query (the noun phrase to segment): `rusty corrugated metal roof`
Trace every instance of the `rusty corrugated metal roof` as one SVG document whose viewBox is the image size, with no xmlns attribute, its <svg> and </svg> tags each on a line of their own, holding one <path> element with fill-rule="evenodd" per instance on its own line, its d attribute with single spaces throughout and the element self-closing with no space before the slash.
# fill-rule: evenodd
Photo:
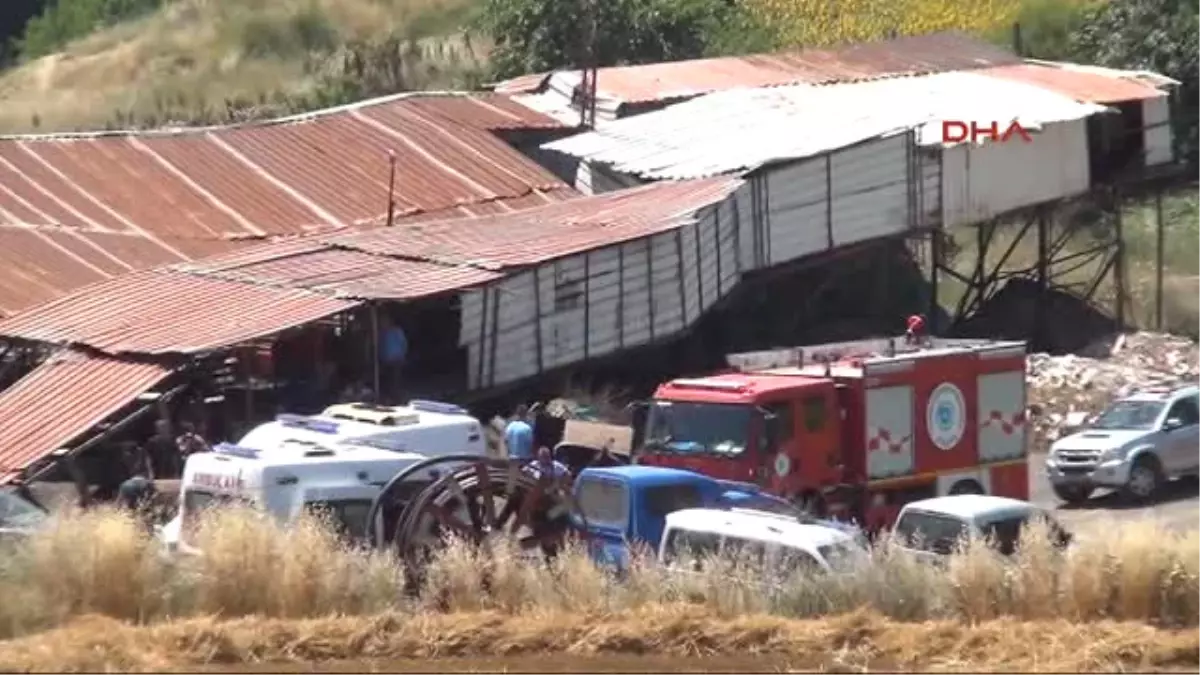
<svg viewBox="0 0 1200 675">
<path fill-rule="evenodd" d="M 658 183 L 628 190 L 579 198 L 514 213 L 426 223 L 410 223 L 368 231 L 262 243 L 200 261 L 134 273 L 97 284 L 0 322 L 0 336 L 68 345 L 84 345 L 111 354 L 195 353 L 237 344 L 356 307 L 362 299 L 402 300 L 438 294 L 495 281 L 511 268 L 524 266 L 669 230 L 692 221 L 699 210 L 721 201 L 742 183 L 739 179 L 724 177 L 679 183 Z"/>
<path fill-rule="evenodd" d="M 848 82 L 888 77 L 954 71 L 1018 63 L 1022 59 L 1008 51 L 957 32 L 945 32 L 850 45 L 834 49 L 804 50 L 800 52 L 703 59 L 598 69 L 597 97 L 628 104 L 678 99 L 733 88 Z M 496 85 L 496 90 L 514 93 L 527 93 L 544 86 L 545 76 L 525 76 Z"/>
<path fill-rule="evenodd" d="M 1109 74 L 1040 63 L 1023 63 L 1014 65 L 999 66 L 980 70 L 978 74 L 1035 85 L 1086 103 L 1111 104 L 1128 101 L 1136 101 L 1167 96 L 1167 92 L 1152 84 L 1132 76 L 1123 78 L 1117 70 Z"/>
<path fill-rule="evenodd" d="M 82 288 L 68 296 L 0 321 L 0 334 L 21 339 L 68 345 L 85 345 L 110 354 L 157 354 L 202 352 L 263 337 L 356 307 L 357 302 L 322 296 L 307 291 L 233 282 L 164 269 L 137 272 Z"/>
<path fill-rule="evenodd" d="M 321 237 L 334 246 L 380 255 L 419 259 L 453 265 L 468 265 L 497 270 L 533 264 L 673 229 L 693 220 L 697 212 L 724 199 L 742 183 L 738 178 L 719 177 L 702 180 L 658 183 L 571 200 L 524 211 L 484 218 L 418 224 Z"/>
<path fill-rule="evenodd" d="M 327 229 L 382 224 L 387 210 L 389 151 L 397 153 L 397 219 L 468 216 L 556 201 L 579 194 L 494 134 L 498 130 L 560 128 L 561 124 L 498 95 L 408 94 L 269 122 L 229 127 L 125 133 L 72 134 L 0 138 L 0 239 L 6 239 L 0 255 L 22 260 L 21 266 L 0 266 L 0 314 L 11 313 L 93 281 L 153 265 L 190 260 L 234 246 L 237 241 L 299 235 Z"/>
<path fill-rule="evenodd" d="M 160 365 L 136 362 L 69 351 L 64 351 L 50 358 L 0 394 L 0 484 L 6 483 L 29 466 L 58 449 L 118 411 L 140 394 L 156 385 L 170 374 L 170 369 Z"/>
<path fill-rule="evenodd" d="M 236 282 L 309 290 L 334 297 L 393 300 L 397 301 L 428 296 L 478 285 L 501 278 L 502 274 L 467 265 L 453 266 L 395 258 L 336 248 L 326 244 L 304 247 L 267 244 L 261 249 L 178 266 L 178 270 Z"/>
<path fill-rule="evenodd" d="M 188 258 L 174 256 L 145 238 L 123 234 L 80 232 L 71 230 L 40 228 L 6 228 L 0 225 L 0 318 L 60 297 L 84 285 L 111 278 L 132 271 L 228 251 L 240 244 L 226 241 L 165 239 L 176 249 L 185 252 Z"/>
</svg>

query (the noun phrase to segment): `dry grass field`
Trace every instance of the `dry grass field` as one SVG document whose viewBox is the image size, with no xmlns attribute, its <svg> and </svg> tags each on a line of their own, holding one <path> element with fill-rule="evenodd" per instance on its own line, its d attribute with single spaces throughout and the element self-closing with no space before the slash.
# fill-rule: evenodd
<svg viewBox="0 0 1200 675">
<path fill-rule="evenodd" d="M 740 666 L 806 670 L 923 669 L 950 671 L 1196 670 L 1197 666 L 1200 562 L 1198 534 L 1168 532 L 1148 520 L 1081 534 L 1073 551 L 1060 556 L 1033 531 L 1014 560 L 1002 560 L 982 546 L 969 545 L 941 571 L 915 562 L 884 544 L 868 569 L 852 576 L 792 579 L 767 585 L 750 566 L 714 559 L 698 574 L 671 572 L 643 558 L 622 581 L 593 566 L 580 549 L 569 551 L 548 567 L 528 564 L 502 545 L 483 553 L 457 544 L 434 562 L 421 594 L 408 594 L 389 556 L 344 547 L 316 520 L 283 529 L 255 513 L 232 511 L 212 515 L 195 535 L 202 557 L 164 558 L 144 530 L 122 515 L 100 511 L 61 517 L 53 528 L 3 556 L 0 578 L 0 671 L 147 671 L 259 664 L 378 663 L 389 669 L 436 659 L 522 658 L 557 653 L 616 660 L 643 654 L 760 659 Z M 481 583 L 483 569 L 490 570 L 490 585 Z"/>
</svg>

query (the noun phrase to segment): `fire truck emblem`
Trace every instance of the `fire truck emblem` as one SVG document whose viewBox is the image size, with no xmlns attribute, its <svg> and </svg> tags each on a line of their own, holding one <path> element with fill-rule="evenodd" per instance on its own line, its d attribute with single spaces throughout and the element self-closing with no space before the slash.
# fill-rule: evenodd
<svg viewBox="0 0 1200 675">
<path fill-rule="evenodd" d="M 790 471 L 791 465 L 790 459 L 786 454 L 780 453 L 775 457 L 774 468 L 777 475 L 781 478 L 787 476 Z"/>
<path fill-rule="evenodd" d="M 952 383 L 942 383 L 935 388 L 929 398 L 927 408 L 927 428 L 932 443 L 941 450 L 949 450 L 956 446 L 962 438 L 965 430 L 965 402 L 962 392 Z"/>
</svg>

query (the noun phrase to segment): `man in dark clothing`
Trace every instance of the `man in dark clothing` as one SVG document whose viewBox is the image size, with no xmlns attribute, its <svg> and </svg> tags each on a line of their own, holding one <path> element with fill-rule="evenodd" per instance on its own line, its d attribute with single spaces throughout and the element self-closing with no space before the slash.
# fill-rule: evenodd
<svg viewBox="0 0 1200 675">
<path fill-rule="evenodd" d="M 181 465 L 179 458 L 179 450 L 175 440 L 172 436 L 169 421 L 165 419 L 161 419 L 155 422 L 155 434 L 145 443 L 145 448 L 153 474 L 157 478 L 176 478 L 180 477 Z"/>
<path fill-rule="evenodd" d="M 192 423 L 184 422 L 181 426 L 182 433 L 176 441 L 181 465 L 192 454 L 203 452 L 208 452 L 210 448 L 202 436 L 197 433 Z"/>
</svg>

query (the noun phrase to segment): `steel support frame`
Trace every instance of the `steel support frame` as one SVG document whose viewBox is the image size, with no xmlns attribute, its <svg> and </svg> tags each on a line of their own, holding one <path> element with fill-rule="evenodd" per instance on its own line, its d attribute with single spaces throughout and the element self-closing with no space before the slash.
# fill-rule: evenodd
<svg viewBox="0 0 1200 675">
<path fill-rule="evenodd" d="M 967 286 L 950 318 L 956 324 L 971 316 L 1011 278 L 1028 278 L 1036 283 L 1043 298 L 1050 290 L 1068 290 L 1090 303 L 1109 272 L 1113 272 L 1117 295 L 1115 311 L 1117 320 L 1124 326 L 1125 284 L 1122 268 L 1124 248 L 1120 209 L 1116 209 L 1113 237 L 1077 250 L 1067 250 L 1080 232 L 1075 228 L 1052 228 L 1057 204 L 1043 204 L 1028 210 L 1019 224 L 1004 225 L 993 219 L 975 226 L 976 256 L 968 275 L 947 265 L 943 258 L 944 244 L 938 242 L 939 235 L 935 232 L 931 244 L 933 256 L 930 279 L 933 289 L 931 312 L 936 306 L 937 291 L 936 284 L 942 273 Z M 1037 252 L 1033 263 L 1016 269 L 1010 266 L 1013 255 L 1030 236 L 1034 238 L 1032 245 Z M 1085 282 L 1067 283 L 1064 278 L 1079 270 L 1093 265 L 1102 260 L 1095 275 Z M 1004 228 L 1016 228 L 1017 232 L 996 258 L 997 234 Z M 1035 331 L 1040 338 L 1046 321 L 1043 300 L 1035 310 Z"/>
</svg>

